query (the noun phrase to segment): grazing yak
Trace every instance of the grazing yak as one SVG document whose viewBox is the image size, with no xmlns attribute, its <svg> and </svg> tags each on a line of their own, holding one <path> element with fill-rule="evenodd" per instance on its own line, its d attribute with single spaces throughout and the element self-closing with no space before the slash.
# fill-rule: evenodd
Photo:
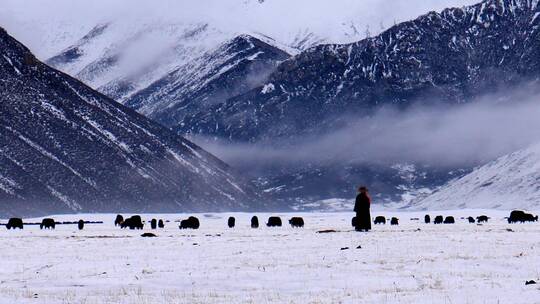
<svg viewBox="0 0 540 304">
<path fill-rule="evenodd" d="M 164 228 L 164 223 L 162 219 L 161 218 L 158 222 L 158 227 L 160 228 Z"/>
<path fill-rule="evenodd" d="M 425 215 L 424 220 L 425 224 L 429 224 L 431 221 L 430 215 Z"/>
<path fill-rule="evenodd" d="M 377 216 L 376 218 L 375 216 L 374 224 L 386 224 L 386 218 L 383 216 Z"/>
<path fill-rule="evenodd" d="M 433 222 L 435 224 L 442 224 L 444 220 L 443 216 L 441 215 L 437 215 L 439 216 L 436 216 Z"/>
<path fill-rule="evenodd" d="M 453 216 L 447 216 L 444 220 L 444 224 L 454 224 L 455 222 L 455 220 Z"/>
<path fill-rule="evenodd" d="M 467 218 L 469 223 L 475 223 L 475 219 L 471 216 L 470 216 Z"/>
<path fill-rule="evenodd" d="M 478 223 L 488 222 L 489 217 L 485 215 L 480 215 L 482 216 L 479 216 L 476 218 Z"/>
<path fill-rule="evenodd" d="M 115 226 L 121 226 L 122 222 L 123 224 L 124 219 L 122 215 L 118 214 L 116 217 L 115 222 L 114 221 Z"/>
<path fill-rule="evenodd" d="M 179 229 L 197 229 L 201 226 L 200 225 L 199 219 L 193 216 L 191 216 L 187 219 L 185 220 L 182 220 L 180 224 Z"/>
<path fill-rule="evenodd" d="M 251 219 L 251 228 L 255 228 L 253 229 L 259 228 L 259 221 L 257 216 L 253 216 Z"/>
<path fill-rule="evenodd" d="M 121 223 L 120 227 L 123 229 L 129 227 L 129 229 L 133 230 L 136 229 L 142 230 L 144 226 L 144 225 L 140 216 L 138 215 L 136 215 L 126 219 Z"/>
<path fill-rule="evenodd" d="M 352 227 L 356 227 L 357 225 L 357 218 L 356 216 L 352 218 L 351 223 Z"/>
<path fill-rule="evenodd" d="M 395 217 L 392 217 L 390 223 L 392 225 L 399 225 L 399 219 Z"/>
<path fill-rule="evenodd" d="M 293 217 L 289 220 L 289 224 L 294 228 L 303 228 L 304 226 L 304 219 L 301 217 Z"/>
<path fill-rule="evenodd" d="M 229 217 L 228 220 L 228 227 L 230 228 L 234 228 L 235 226 L 235 217 Z"/>
<path fill-rule="evenodd" d="M 6 227 L 8 230 L 12 228 L 14 229 L 16 228 L 23 229 L 23 220 L 20 218 L 10 218 L 7 224 L 6 223 Z"/>
<path fill-rule="evenodd" d="M 282 225 L 282 221 L 280 217 L 274 216 L 272 216 L 268 218 L 267 227 L 281 227 Z"/>
<path fill-rule="evenodd" d="M 157 221 L 155 218 L 151 220 L 151 229 L 157 229 Z"/>
<path fill-rule="evenodd" d="M 55 227 L 56 223 L 55 223 L 54 219 L 50 218 L 44 218 L 41 223 L 40 225 L 40 229 L 55 229 Z"/>
<path fill-rule="evenodd" d="M 538 221 L 538 216 L 533 216 L 532 214 L 526 213 L 523 211 L 517 210 L 513 210 L 515 211 L 512 211 L 509 218 L 508 219 L 508 223 L 513 223 L 522 222 L 520 223 L 529 222 L 533 222 Z"/>
<path fill-rule="evenodd" d="M 82 219 L 78 221 L 78 228 L 79 230 L 83 230 L 84 228 L 84 223 L 85 225 L 84 219 L 83 221 Z"/>
</svg>

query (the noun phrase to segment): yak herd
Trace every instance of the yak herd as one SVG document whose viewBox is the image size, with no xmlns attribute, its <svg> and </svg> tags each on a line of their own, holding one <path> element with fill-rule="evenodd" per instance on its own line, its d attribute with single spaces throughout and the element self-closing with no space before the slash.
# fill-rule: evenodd
<svg viewBox="0 0 540 304">
<path fill-rule="evenodd" d="M 122 215 L 117 215 L 115 222 L 115 226 L 120 226 L 120 228 L 143 229 L 144 224 L 140 216 L 136 215 L 126 219 L 124 219 Z M 200 226 L 200 222 L 198 218 L 193 216 L 191 216 L 186 219 L 180 221 L 179 229 L 198 229 Z M 267 227 L 282 227 L 282 221 L 280 217 L 275 216 L 271 216 L 266 223 Z M 302 228 L 304 225 L 304 220 L 300 217 L 293 217 L 288 221 L 292 228 Z M 152 229 L 164 228 L 164 221 L 161 219 L 157 220 L 152 218 L 150 225 Z M 253 216 L 251 219 L 251 228 L 259 228 L 259 220 L 257 216 Z M 227 221 L 228 228 L 234 228 L 236 225 L 236 218 L 231 216 Z"/>
<path fill-rule="evenodd" d="M 132 230 L 137 229 L 142 230 L 145 223 L 139 215 L 134 215 L 130 217 L 126 218 L 119 214 L 114 221 L 115 226 L 118 226 L 123 229 L 128 228 Z M 25 225 L 39 225 L 41 229 L 55 229 L 57 224 L 76 224 L 79 230 L 84 230 L 85 223 L 100 224 L 104 222 L 89 222 L 82 220 L 75 222 L 57 222 L 51 218 L 45 218 L 39 223 L 28 223 Z M 539 217 L 519 210 L 513 210 L 506 219 L 510 224 L 514 223 L 537 222 Z M 186 219 L 179 221 L 179 229 L 198 229 L 201 223 L 197 217 L 191 216 Z M 21 218 L 11 218 L 5 225 L 7 229 L 23 229 L 25 224 Z M 453 216 L 446 216 L 438 215 L 433 218 L 433 224 L 454 224 L 456 221 Z M 485 215 L 474 217 L 470 216 L 466 218 L 462 217 L 461 219 L 466 220 L 470 223 L 487 223 L 490 218 Z M 281 227 L 283 223 L 280 217 L 276 216 L 272 216 L 267 219 L 266 227 Z M 288 221 L 292 228 L 303 228 L 305 223 L 303 217 L 293 217 Z M 151 229 L 165 228 L 165 222 L 170 222 L 162 219 L 158 220 L 154 218 L 150 222 Z M 375 225 L 386 224 L 387 220 L 385 216 L 376 216 L 374 220 Z M 252 216 L 250 223 L 253 229 L 259 228 L 259 220 L 257 216 Z M 236 224 L 236 218 L 231 216 L 227 221 L 228 228 L 234 228 Z M 399 219 L 393 216 L 390 220 L 390 225 L 399 225 Z M 432 222 L 431 217 L 428 213 L 424 218 L 424 222 L 428 224 Z M 352 226 L 356 226 L 356 217 L 352 217 Z M 417 217 L 410 220 L 419 220 Z"/>
</svg>

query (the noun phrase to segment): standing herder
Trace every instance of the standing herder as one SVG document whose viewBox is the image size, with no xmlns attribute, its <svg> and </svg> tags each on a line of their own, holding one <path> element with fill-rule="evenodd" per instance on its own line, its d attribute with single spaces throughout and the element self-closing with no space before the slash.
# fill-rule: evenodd
<svg viewBox="0 0 540 304">
<path fill-rule="evenodd" d="M 360 186 L 358 191 L 359 193 L 356 198 L 354 209 L 356 213 L 356 225 L 355 229 L 358 231 L 367 231 L 371 230 L 371 218 L 370 211 L 371 199 L 368 193 L 368 189 L 364 186 Z"/>
</svg>

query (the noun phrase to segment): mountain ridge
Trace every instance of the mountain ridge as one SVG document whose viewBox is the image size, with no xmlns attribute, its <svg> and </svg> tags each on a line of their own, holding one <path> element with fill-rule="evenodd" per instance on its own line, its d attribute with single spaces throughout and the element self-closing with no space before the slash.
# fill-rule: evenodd
<svg viewBox="0 0 540 304">
<path fill-rule="evenodd" d="M 53 212 L 114 212 L 123 210 L 136 211 L 156 211 L 248 209 L 254 200 L 263 205 L 253 190 L 233 173 L 228 165 L 194 144 L 86 86 L 75 79 L 42 63 L 34 57 L 28 49 L 0 28 L 0 130 L 0 159 L 0 197 L 4 203 L 0 205 L 0 213 L 7 215 L 18 214 L 43 214 Z"/>
</svg>

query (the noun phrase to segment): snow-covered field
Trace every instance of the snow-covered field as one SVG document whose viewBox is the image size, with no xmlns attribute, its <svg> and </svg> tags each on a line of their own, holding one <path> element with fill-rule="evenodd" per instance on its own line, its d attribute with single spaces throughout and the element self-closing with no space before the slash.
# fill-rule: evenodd
<svg viewBox="0 0 540 304">
<path fill-rule="evenodd" d="M 60 225 L 53 231 L 40 231 L 38 226 L 28 226 L 22 231 L 0 229 L 0 303 L 365 303 L 540 303 L 540 285 L 524 285 L 527 280 L 540 281 L 540 223 L 508 225 L 504 219 L 508 212 L 477 210 L 430 212 L 430 215 L 454 215 L 458 222 L 454 225 L 425 225 L 422 220 L 424 213 L 402 212 L 375 212 L 371 215 L 397 216 L 400 220 L 400 226 L 377 226 L 369 233 L 353 232 L 350 226 L 351 213 L 301 213 L 279 214 L 284 220 L 294 216 L 304 216 L 306 228 L 296 230 L 290 227 L 250 229 L 249 224 L 250 214 L 198 214 L 201 224 L 200 230 L 180 230 L 174 221 L 187 217 L 181 214 L 145 215 L 143 219 L 162 218 L 170 220 L 165 229 L 155 231 L 157 238 L 141 238 L 141 231 L 121 230 L 113 226 L 114 215 L 81 215 L 53 216 L 57 221 L 85 219 L 106 221 L 101 225 L 87 225 L 83 231 L 78 231 L 76 226 Z M 490 223 L 482 225 L 470 224 L 459 217 L 480 214 L 491 215 Z M 226 224 L 229 215 L 236 216 L 237 228 L 229 229 Z M 316 233 L 324 229 L 335 229 L 335 233 Z M 270 214 L 257 214 L 263 223 Z M 410 220 L 418 216 L 422 221 Z"/>
</svg>

